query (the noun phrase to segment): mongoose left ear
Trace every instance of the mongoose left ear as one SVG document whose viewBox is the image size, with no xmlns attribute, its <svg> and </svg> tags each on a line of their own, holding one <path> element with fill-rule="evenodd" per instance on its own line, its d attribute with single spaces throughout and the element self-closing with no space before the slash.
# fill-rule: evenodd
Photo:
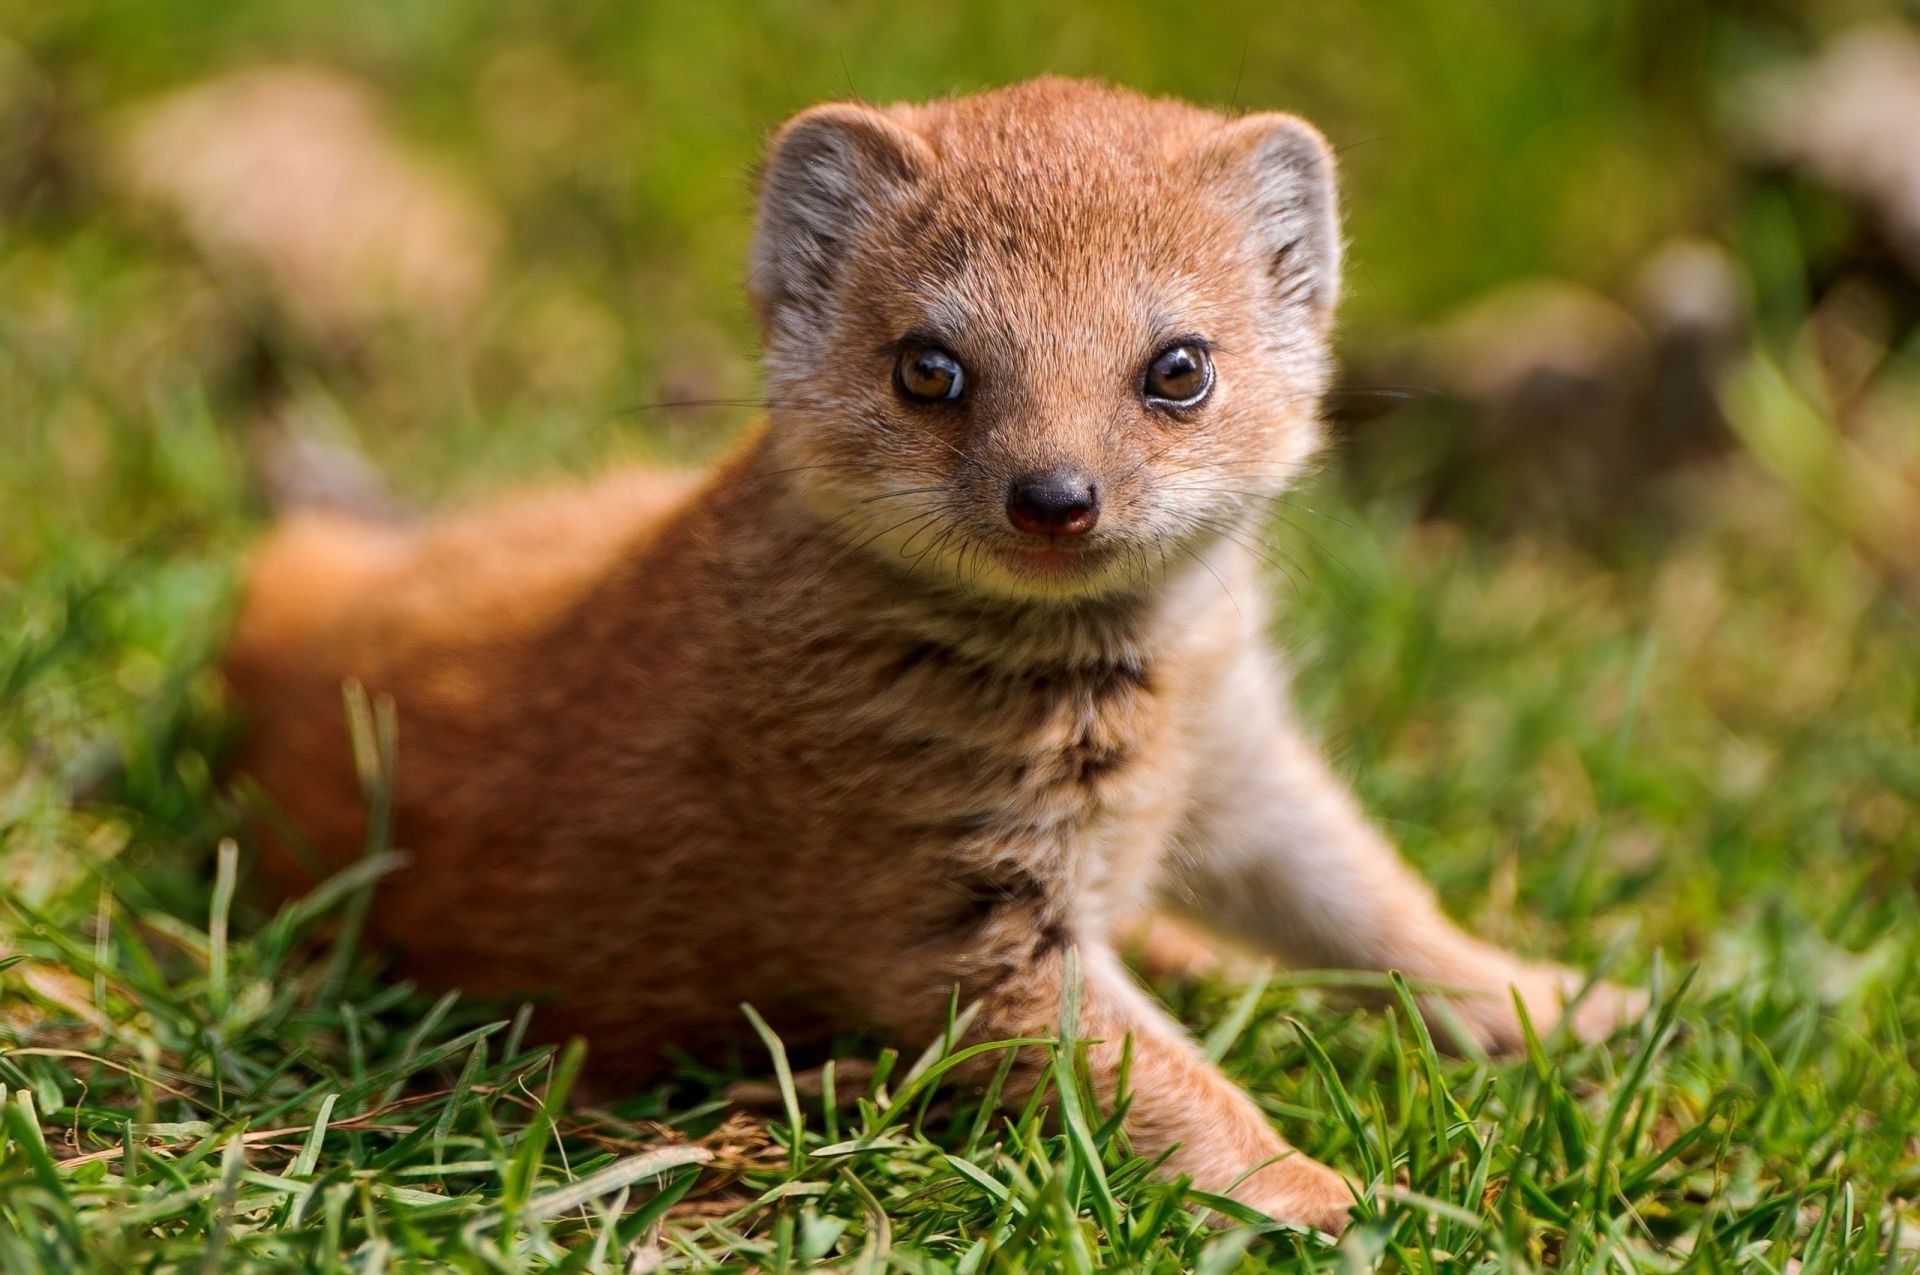
<svg viewBox="0 0 1920 1275">
<path fill-rule="evenodd" d="M 1329 324 L 1340 293 L 1342 247 L 1333 157 L 1324 136 L 1304 120 L 1285 113 L 1260 113 L 1230 121 L 1209 138 L 1194 159 L 1202 176 L 1243 209 L 1256 250 L 1270 274 L 1277 302 L 1284 307 L 1305 307 L 1323 328 Z"/>
<path fill-rule="evenodd" d="M 857 103 L 831 103 L 807 109 L 784 125 L 775 137 L 761 174 L 758 215 L 750 262 L 749 291 L 764 332 L 771 336 L 786 328 L 806 331 L 830 313 L 847 255 L 859 239 L 893 210 L 902 196 L 933 166 L 936 157 L 924 139 L 880 111 Z"/>
</svg>

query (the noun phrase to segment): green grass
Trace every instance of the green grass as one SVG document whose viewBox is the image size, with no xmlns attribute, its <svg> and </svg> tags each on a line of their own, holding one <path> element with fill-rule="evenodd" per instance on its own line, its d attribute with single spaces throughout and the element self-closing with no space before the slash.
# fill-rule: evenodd
<svg viewBox="0 0 1920 1275">
<path fill-rule="evenodd" d="M 132 1269 L 250 1261 L 322 1269 L 392 1265 L 620 1270 L 636 1246 L 672 1264 L 790 1270 L 828 1257 L 908 1269 L 1250 1269 L 1268 1262 L 1393 1262 L 1410 1269 L 1557 1267 L 1898 1270 L 1914 1265 L 1920 1185 L 1920 910 L 1914 902 L 1920 653 L 1910 614 L 1876 585 L 1853 549 L 1740 459 L 1714 478 L 1739 504 L 1638 569 L 1600 568 L 1573 551 L 1519 542 L 1488 548 L 1314 491 L 1291 503 L 1274 543 L 1302 563 L 1281 638 L 1298 649 L 1302 697 L 1372 805 L 1476 927 L 1526 948 L 1604 964 L 1656 989 L 1658 1012 L 1609 1048 L 1549 1041 L 1523 1059 L 1441 1057 L 1406 1012 L 1342 1009 L 1308 977 L 1162 990 L 1300 1146 L 1387 1189 L 1337 1250 L 1300 1234 L 1207 1230 L 1127 1154 L 1106 1114 L 1056 1091 L 1005 1115 L 939 1084 L 940 1059 L 881 1056 L 880 1077 L 838 1083 L 839 1109 L 779 1084 L 743 1112 L 728 1092 L 785 1064 L 743 1015 L 738 1064 L 584 1109 L 563 1103 L 577 1058 L 524 1047 L 519 1018 L 382 980 L 375 958 L 339 949 L 334 922 L 386 861 L 270 917 L 248 908 L 242 856 L 209 853 L 229 821 L 205 761 L 218 718 L 202 665 L 226 597 L 227 544 L 138 552 L 75 544 L 8 593 L 9 744 L 22 768 L 6 791 L 7 945 L 0 1065 L 7 1105 L 0 1159 L 0 1254 L 12 1269 Z M 62 795 L 58 762 L 103 732 L 136 745 L 117 803 L 75 810 Z"/>
<path fill-rule="evenodd" d="M 852 76 L 874 95 L 932 92 L 1054 65 L 1222 101 L 1245 42 L 1242 101 L 1294 105 L 1400 141 L 1349 158 L 1361 308 L 1376 327 L 1510 274 L 1627 256 L 1674 219 L 1664 202 L 1726 184 L 1668 130 L 1703 84 L 1608 113 L 1631 77 L 1636 32 L 1579 6 L 1524 31 L 1441 7 L 1302 10 L 1303 35 L 1281 23 L 1210 27 L 1162 60 L 1147 7 L 1033 36 L 1013 7 L 982 6 L 928 21 L 876 5 L 836 6 L 836 26 L 776 4 L 751 24 L 680 4 L 623 23 L 570 7 L 548 24 L 427 4 L 387 27 L 284 2 L 162 20 L 145 5 L 40 6 L 5 24 L 63 97 L 82 173 L 53 196 L 0 207 L 0 961 L 0 1262 L 9 1270 L 744 1269 L 1063 1270 L 1454 1269 L 1906 1271 L 1920 1267 L 1920 558 L 1918 352 L 1881 350 L 1870 395 L 1838 398 L 1810 358 L 1794 296 L 1768 292 L 1764 338 L 1726 387 L 1736 446 L 1667 491 L 1668 515 L 1594 543 L 1525 531 L 1496 540 L 1410 516 L 1418 493 L 1367 491 L 1337 467 L 1277 511 L 1273 578 L 1299 699 L 1339 767 L 1464 921 L 1491 938 L 1653 988 L 1655 1011 L 1604 1047 L 1549 1039 L 1515 1060 L 1440 1056 L 1402 1005 L 1356 1011 L 1313 974 L 1157 989 L 1299 1146 L 1380 1188 L 1338 1247 L 1240 1215 L 1213 1230 L 1130 1155 L 1058 1043 L 1052 1083 L 1015 1111 L 943 1082 L 944 1050 L 850 1039 L 829 1100 L 790 1075 L 777 1043 L 742 1012 L 737 1056 L 639 1094 L 574 1094 L 578 1052 L 531 1047 L 519 1007 L 475 1004 L 397 983 L 349 920 L 399 848 L 374 843 L 362 868 L 281 911 L 262 908 L 219 761 L 229 726 L 211 664 L 230 612 L 234 565 L 261 525 L 241 454 L 234 326 L 216 284 L 164 227 L 128 213 L 84 165 L 112 113 L 152 88 L 262 50 L 314 51 L 390 81 L 405 126 L 469 174 L 515 227 L 472 349 L 386 344 L 360 364 L 305 367 L 301 395 L 341 419 L 418 496 L 598 465 L 634 451 L 711 455 L 742 413 L 623 413 L 687 373 L 727 394 L 752 385 L 737 274 L 745 197 L 737 174 L 766 122 Z M 534 153 L 474 95 L 514 75 L 596 90 L 527 108 L 586 112 L 570 162 Z M 1530 112 L 1548 122 L 1537 165 L 1446 152 L 1447 134 L 1493 142 Z M 1482 96 L 1421 91 L 1462 50 L 1486 68 Z M 1567 210 L 1641 184 L 1662 194 L 1608 224 Z M 1345 78 L 1302 51 L 1325 47 L 1405 73 Z M 1513 233 L 1479 257 L 1479 227 L 1510 213 Z M 362 741 L 376 798 L 385 758 L 373 723 Z M 1576 76 L 1550 50 L 1598 47 Z M 1417 406 L 1378 430 L 1430 428 Z M 1738 63 L 1760 39 L 1714 47 Z"/>
</svg>

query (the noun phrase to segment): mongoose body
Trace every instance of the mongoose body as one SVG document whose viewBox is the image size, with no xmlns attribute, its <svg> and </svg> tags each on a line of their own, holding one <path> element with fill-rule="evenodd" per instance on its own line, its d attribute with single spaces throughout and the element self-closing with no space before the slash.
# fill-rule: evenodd
<svg viewBox="0 0 1920 1275">
<path fill-rule="evenodd" d="M 796 1042 L 863 1025 L 921 1043 L 940 1031 L 957 987 L 981 1039 L 1051 1031 L 1070 949 L 1078 951 L 1091 1064 L 1110 1102 L 1123 1038 L 1134 1039 L 1128 1131 L 1136 1148 L 1278 1217 L 1337 1229 L 1353 1196 L 1344 1178 L 1296 1154 L 1130 978 L 1114 954 L 1119 928 L 1157 908 L 1311 965 L 1388 969 L 1463 989 L 1457 1017 L 1493 1048 L 1518 1043 L 1513 987 L 1544 1031 L 1580 980 L 1480 943 L 1455 929 L 1288 722 L 1250 542 L 1266 507 L 1313 453 L 1341 255 L 1330 156 L 1318 133 L 1289 115 L 1236 118 L 1080 83 L 1050 80 L 922 107 L 814 107 L 778 133 L 763 180 L 751 286 L 766 342 L 770 419 L 706 477 L 637 473 L 401 528 L 318 514 L 289 521 L 256 557 L 227 670 L 250 723 L 242 764 L 330 866 L 359 854 L 365 822 L 340 702 L 347 679 L 396 702 L 400 734 L 393 838 L 411 858 L 376 894 L 377 930 L 425 980 L 541 999 L 548 1031 L 584 1033 L 601 1068 L 641 1076 L 668 1051 L 738 1037 L 744 1000 Z M 1579 1006 L 1576 1030 L 1604 1033 L 1632 1001 L 1604 986 Z"/>
</svg>

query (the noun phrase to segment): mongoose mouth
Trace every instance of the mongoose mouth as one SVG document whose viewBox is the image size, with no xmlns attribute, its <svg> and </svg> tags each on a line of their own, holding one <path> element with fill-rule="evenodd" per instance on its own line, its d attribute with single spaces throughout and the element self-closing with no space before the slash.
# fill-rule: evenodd
<svg viewBox="0 0 1920 1275">
<path fill-rule="evenodd" d="M 1001 561 L 1017 573 L 1034 579 L 1055 581 L 1086 575 L 1104 565 L 1110 554 L 1102 549 L 1045 545 L 1041 546 L 1001 546 L 994 551 Z"/>
</svg>

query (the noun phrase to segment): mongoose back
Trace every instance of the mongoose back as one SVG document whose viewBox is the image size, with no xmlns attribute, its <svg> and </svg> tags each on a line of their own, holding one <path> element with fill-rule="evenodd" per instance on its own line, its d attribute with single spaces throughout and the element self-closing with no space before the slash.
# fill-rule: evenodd
<svg viewBox="0 0 1920 1275">
<path fill-rule="evenodd" d="M 749 287 L 764 339 L 769 419 L 708 476 L 635 474 L 403 528 L 310 515 L 285 524 L 255 558 L 227 670 L 250 725 L 241 762 L 329 866 L 359 854 L 365 822 L 340 701 L 346 680 L 397 703 L 400 736 L 393 836 L 411 861 L 376 892 L 377 932 L 427 981 L 540 999 L 549 1033 L 583 1033 L 602 1072 L 639 1078 L 670 1049 L 696 1050 L 739 1035 L 748 1001 L 796 1043 L 860 1024 L 920 1044 L 940 1033 L 956 987 L 980 1040 L 1052 1032 L 1075 949 L 1090 1063 L 1106 1102 L 1131 1036 L 1131 1145 L 1207 1190 L 1228 1190 L 1275 1217 L 1337 1230 L 1357 1188 L 1297 1153 L 1132 980 L 1115 953 L 1121 927 L 1160 909 L 1300 963 L 1405 973 L 1461 989 L 1455 1019 L 1496 1049 L 1519 1042 L 1512 988 L 1544 1031 L 1580 979 L 1478 942 L 1453 926 L 1289 723 L 1249 542 L 1268 506 L 1315 451 L 1342 253 L 1331 154 L 1316 130 L 1287 114 L 1229 116 L 1085 83 L 1050 79 L 928 105 L 819 105 L 778 130 L 762 175 Z M 1633 1009 L 1633 997 L 1603 985 L 1578 1004 L 1576 1031 L 1602 1034 Z M 268 847 L 290 889 L 297 856 Z"/>
</svg>

